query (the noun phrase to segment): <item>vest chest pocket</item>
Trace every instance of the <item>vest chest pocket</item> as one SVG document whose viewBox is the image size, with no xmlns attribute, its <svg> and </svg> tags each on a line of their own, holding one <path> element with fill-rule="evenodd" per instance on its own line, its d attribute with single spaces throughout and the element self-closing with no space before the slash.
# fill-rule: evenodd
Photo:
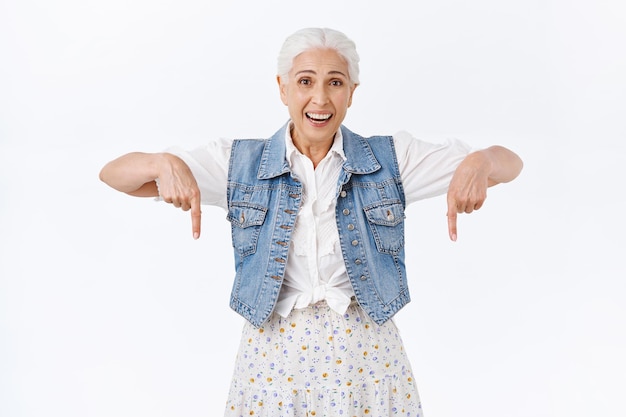
<svg viewBox="0 0 626 417">
<path fill-rule="evenodd" d="M 382 253 L 395 254 L 403 248 L 404 244 L 404 223 L 403 221 L 405 217 L 404 208 L 400 200 L 390 200 L 372 204 L 364 207 L 364 211 L 370 227 L 378 251 Z"/>
<path fill-rule="evenodd" d="M 259 205 L 245 202 L 232 202 L 229 208 L 227 218 L 231 223 L 232 240 L 233 246 L 241 256 L 246 256 L 255 252 L 261 228 L 266 216 L 267 208 Z"/>
</svg>

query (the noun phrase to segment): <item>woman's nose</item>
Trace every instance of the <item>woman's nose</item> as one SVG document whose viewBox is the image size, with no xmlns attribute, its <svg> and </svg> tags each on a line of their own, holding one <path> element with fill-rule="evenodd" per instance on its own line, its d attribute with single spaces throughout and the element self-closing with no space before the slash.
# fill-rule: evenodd
<svg viewBox="0 0 626 417">
<path fill-rule="evenodd" d="M 313 91 L 313 95 L 312 100 L 315 104 L 326 104 L 328 101 L 328 94 L 326 86 L 321 84 L 317 84 L 319 85 L 316 85 Z"/>
</svg>

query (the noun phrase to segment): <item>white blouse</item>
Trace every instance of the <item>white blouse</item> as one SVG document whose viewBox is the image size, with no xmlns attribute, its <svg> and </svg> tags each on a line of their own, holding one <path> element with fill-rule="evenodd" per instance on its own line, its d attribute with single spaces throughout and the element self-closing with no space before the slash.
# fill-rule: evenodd
<svg viewBox="0 0 626 417">
<path fill-rule="evenodd" d="M 297 216 L 289 250 L 284 280 L 275 311 L 285 318 L 293 308 L 298 309 L 325 300 L 334 311 L 344 314 L 354 294 L 344 265 L 335 218 L 335 197 L 338 177 L 346 158 L 343 151 L 343 139 L 340 129 L 336 135 L 334 143 L 328 153 L 315 169 L 310 159 L 296 149 L 289 133 L 290 129 L 286 129 L 286 157 L 292 172 L 303 184 L 302 206 Z M 416 139 L 406 132 L 399 132 L 393 136 L 407 204 L 426 198 L 445 193 L 456 167 L 471 150 L 465 143 L 457 140 L 449 140 L 442 144 L 433 144 Z M 188 164 L 199 186 L 203 204 L 214 205 L 227 209 L 226 192 L 231 139 L 220 139 L 190 151 L 175 147 L 166 150 L 170 153 L 175 154 Z"/>
</svg>

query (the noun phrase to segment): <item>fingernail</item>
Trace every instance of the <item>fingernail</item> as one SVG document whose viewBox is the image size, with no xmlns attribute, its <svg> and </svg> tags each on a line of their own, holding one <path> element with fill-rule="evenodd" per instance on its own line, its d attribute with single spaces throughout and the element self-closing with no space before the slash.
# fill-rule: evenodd
<svg viewBox="0 0 626 417">
<path fill-rule="evenodd" d="M 199 233 L 198 232 L 194 232 L 193 237 L 196 241 L 199 237 Z"/>
</svg>

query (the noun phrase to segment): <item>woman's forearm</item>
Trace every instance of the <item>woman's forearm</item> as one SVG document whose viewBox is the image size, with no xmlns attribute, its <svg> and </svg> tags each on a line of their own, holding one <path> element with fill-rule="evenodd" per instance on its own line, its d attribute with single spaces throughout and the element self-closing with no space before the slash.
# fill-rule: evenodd
<svg viewBox="0 0 626 417">
<path fill-rule="evenodd" d="M 159 177 L 160 167 L 165 161 L 165 154 L 133 152 L 124 155 L 107 163 L 102 169 L 100 173 L 100 179 L 108 185 L 119 191 L 138 196 L 158 196 L 158 190 L 156 186 L 155 179 Z"/>
</svg>

